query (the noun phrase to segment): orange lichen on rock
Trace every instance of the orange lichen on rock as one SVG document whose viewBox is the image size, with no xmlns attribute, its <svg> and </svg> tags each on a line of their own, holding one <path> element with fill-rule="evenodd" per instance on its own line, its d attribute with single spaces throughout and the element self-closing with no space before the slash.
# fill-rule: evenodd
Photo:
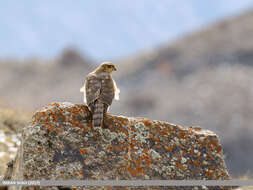
<svg viewBox="0 0 253 190">
<path fill-rule="evenodd" d="M 182 170 L 184 171 L 185 169 L 185 167 L 181 164 L 182 163 L 176 162 L 177 167 L 178 167 Z"/>
<path fill-rule="evenodd" d="M 146 162 L 149 167 L 151 164 L 151 156 L 149 155 L 143 155 L 143 158 Z"/>
<path fill-rule="evenodd" d="M 162 149 L 164 147 L 159 143 L 155 145 L 157 149 Z"/>
<path fill-rule="evenodd" d="M 160 133 L 160 135 L 168 136 L 169 134 L 164 128 Z"/>
<path fill-rule="evenodd" d="M 138 166 L 136 167 L 137 175 L 144 174 L 146 172 L 144 172 L 143 168 L 142 168 Z"/>
<path fill-rule="evenodd" d="M 126 166 L 126 169 L 129 173 L 130 174 L 134 176 L 139 176 L 145 173 L 143 169 L 144 168 L 142 168 L 138 166 L 134 168 L 135 167 Z"/>
<path fill-rule="evenodd" d="M 201 165 L 199 161 L 193 160 L 193 164 L 198 167 L 202 166 Z"/>
<path fill-rule="evenodd" d="M 55 126 L 54 126 L 51 124 L 46 124 L 46 127 L 51 131 L 49 132 L 53 132 L 55 130 Z"/>
<path fill-rule="evenodd" d="M 149 148 L 145 148 L 141 151 L 146 154 L 149 150 Z"/>
<path fill-rule="evenodd" d="M 144 125 L 148 127 L 152 126 L 152 123 L 149 121 L 151 120 L 143 119 L 141 120 L 140 120 Z"/>
<path fill-rule="evenodd" d="M 127 130 L 125 129 L 127 128 L 119 127 L 115 129 L 117 130 L 117 132 L 123 133 L 127 136 L 129 136 L 129 134 Z"/>
<path fill-rule="evenodd" d="M 166 149 L 170 152 L 172 152 L 173 148 L 170 146 L 169 145 Z"/>
<path fill-rule="evenodd" d="M 37 149 L 40 153 L 41 152 L 43 151 L 42 147 L 38 146 Z"/>
<path fill-rule="evenodd" d="M 81 174 L 79 172 L 75 171 L 73 172 L 75 176 L 79 176 Z"/>
<path fill-rule="evenodd" d="M 134 162 L 138 165 L 142 164 L 141 163 L 141 160 L 139 159 L 138 159 Z"/>
<path fill-rule="evenodd" d="M 111 190 L 112 188 L 112 186 L 106 186 L 106 188 L 107 190 Z"/>
<path fill-rule="evenodd" d="M 126 169 L 131 175 L 136 175 L 136 171 L 132 168 L 129 166 L 127 166 Z"/>
<path fill-rule="evenodd" d="M 213 140 L 213 141 L 210 142 L 210 144 L 211 144 L 215 147 L 219 146 L 218 145 L 218 143 L 217 142 Z"/>
<path fill-rule="evenodd" d="M 30 125 L 26 128 L 23 134 L 24 142 L 24 170 L 25 179 L 34 179 L 33 176 L 37 179 L 45 179 L 49 178 L 56 179 L 76 179 L 80 180 L 95 179 L 102 180 L 107 179 L 114 180 L 115 178 L 128 180 L 145 179 L 168 179 L 172 180 L 183 179 L 216 179 L 223 180 L 229 178 L 218 137 L 212 132 L 192 127 L 188 128 L 159 121 L 154 121 L 143 118 L 129 118 L 121 116 L 116 116 L 106 113 L 104 120 L 104 124 L 102 128 L 94 128 L 91 121 L 91 114 L 86 105 L 63 103 L 54 103 L 36 112 Z M 36 162 L 26 162 L 26 160 L 31 160 L 31 156 Z M 40 173 L 46 168 L 47 175 Z M 32 165 L 39 161 L 40 165 Z M 56 166 L 52 167 L 52 162 Z"/>
<path fill-rule="evenodd" d="M 112 150 L 113 149 L 111 145 L 107 147 L 108 150 Z"/>
<path fill-rule="evenodd" d="M 179 138 L 184 139 L 186 134 L 184 131 L 182 131 L 179 136 Z"/>
<path fill-rule="evenodd" d="M 126 126 L 128 122 L 128 119 L 127 119 L 123 117 L 116 117 L 114 116 L 119 122 L 121 125 Z"/>
<path fill-rule="evenodd" d="M 207 170 L 206 175 L 208 178 L 212 177 L 212 173 L 208 171 Z"/>
<path fill-rule="evenodd" d="M 219 154 L 222 150 L 222 148 L 219 144 L 216 149 Z"/>
<path fill-rule="evenodd" d="M 88 150 L 87 149 L 83 149 L 81 148 L 79 149 L 80 153 L 85 154 L 89 153 L 88 152 Z"/>
<path fill-rule="evenodd" d="M 56 129 L 57 134 L 58 133 L 62 133 L 63 131 L 59 129 Z"/>
<path fill-rule="evenodd" d="M 120 152 L 123 151 L 124 148 L 120 146 L 116 145 L 114 147 L 113 145 L 113 150 Z"/>
</svg>

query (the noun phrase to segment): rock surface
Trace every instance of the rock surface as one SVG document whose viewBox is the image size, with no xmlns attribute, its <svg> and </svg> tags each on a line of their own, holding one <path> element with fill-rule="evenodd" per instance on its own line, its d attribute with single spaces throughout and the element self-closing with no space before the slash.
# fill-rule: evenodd
<svg viewBox="0 0 253 190">
<path fill-rule="evenodd" d="M 130 118 L 106 114 L 103 128 L 94 128 L 91 123 L 91 115 L 86 105 L 66 103 L 53 103 L 36 112 L 33 117 L 32 121 L 23 131 L 22 145 L 18 152 L 18 156 L 12 175 L 12 179 L 35 180 L 64 180 L 69 179 L 84 180 L 134 180 L 138 179 L 181 180 L 183 179 L 224 180 L 230 179 L 223 157 L 223 151 L 218 138 L 213 132 L 196 127 L 183 127 L 159 121 L 153 121 L 142 118 Z M 152 189 L 195 189 L 192 187 L 148 187 Z M 231 188 L 213 187 L 207 187 L 207 189 L 229 189 Z M 100 189 L 97 187 L 88 187 L 91 189 Z M 205 189 L 202 187 L 196 187 L 196 189 Z"/>
</svg>

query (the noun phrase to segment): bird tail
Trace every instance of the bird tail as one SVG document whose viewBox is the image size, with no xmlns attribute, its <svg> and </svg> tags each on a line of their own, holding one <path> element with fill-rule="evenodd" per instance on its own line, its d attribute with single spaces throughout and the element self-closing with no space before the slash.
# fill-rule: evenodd
<svg viewBox="0 0 253 190">
<path fill-rule="evenodd" d="M 93 115 L 92 118 L 92 122 L 94 127 L 102 127 L 104 115 L 104 103 L 99 101 L 96 101 L 94 107 Z"/>
</svg>

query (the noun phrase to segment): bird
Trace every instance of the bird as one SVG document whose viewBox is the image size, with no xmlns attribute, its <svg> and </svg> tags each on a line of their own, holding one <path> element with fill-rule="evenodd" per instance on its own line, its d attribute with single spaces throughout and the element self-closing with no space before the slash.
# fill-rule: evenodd
<svg viewBox="0 0 253 190">
<path fill-rule="evenodd" d="M 92 114 L 92 123 L 94 127 L 102 127 L 104 124 L 104 117 L 112 103 L 113 99 L 119 100 L 119 95 L 120 91 L 117 87 L 116 83 L 113 79 L 112 76 L 112 72 L 116 71 L 116 69 L 115 65 L 110 62 L 103 62 L 102 64 L 93 71 L 87 75 L 85 81 L 84 86 L 79 91 L 84 93 L 84 103 L 86 103 L 88 107 Z"/>
</svg>

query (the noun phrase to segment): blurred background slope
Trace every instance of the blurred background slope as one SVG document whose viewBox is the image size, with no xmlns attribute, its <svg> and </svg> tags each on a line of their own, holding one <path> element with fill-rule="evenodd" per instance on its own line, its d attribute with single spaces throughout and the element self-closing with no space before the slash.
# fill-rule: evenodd
<svg viewBox="0 0 253 190">
<path fill-rule="evenodd" d="M 252 7 L 253 1 L 214 1 L 208 4 L 191 0 L 189 1 L 169 1 L 154 4 L 150 1 L 139 1 L 132 5 L 123 1 L 112 2 L 90 1 L 85 2 L 78 1 L 74 4 L 66 1 L 47 3 L 35 2 L 25 3 L 10 1 L 0 8 L 1 13 L 0 24 L 5 28 L 1 31 L 0 58 L 0 105 L 1 109 L 11 108 L 31 113 L 41 107 L 55 101 L 69 101 L 75 103 L 82 103 L 82 94 L 78 91 L 83 84 L 85 75 L 94 69 L 99 62 L 109 60 L 116 64 L 118 70 L 114 75 L 121 92 L 120 101 L 114 102 L 110 109 L 111 113 L 132 116 L 147 117 L 183 125 L 198 125 L 206 129 L 212 130 L 220 136 L 223 145 L 229 171 L 233 176 L 252 175 L 253 171 L 253 125 L 253 12 Z M 12 9 L 15 14 L 9 15 L 8 8 Z"/>
</svg>

